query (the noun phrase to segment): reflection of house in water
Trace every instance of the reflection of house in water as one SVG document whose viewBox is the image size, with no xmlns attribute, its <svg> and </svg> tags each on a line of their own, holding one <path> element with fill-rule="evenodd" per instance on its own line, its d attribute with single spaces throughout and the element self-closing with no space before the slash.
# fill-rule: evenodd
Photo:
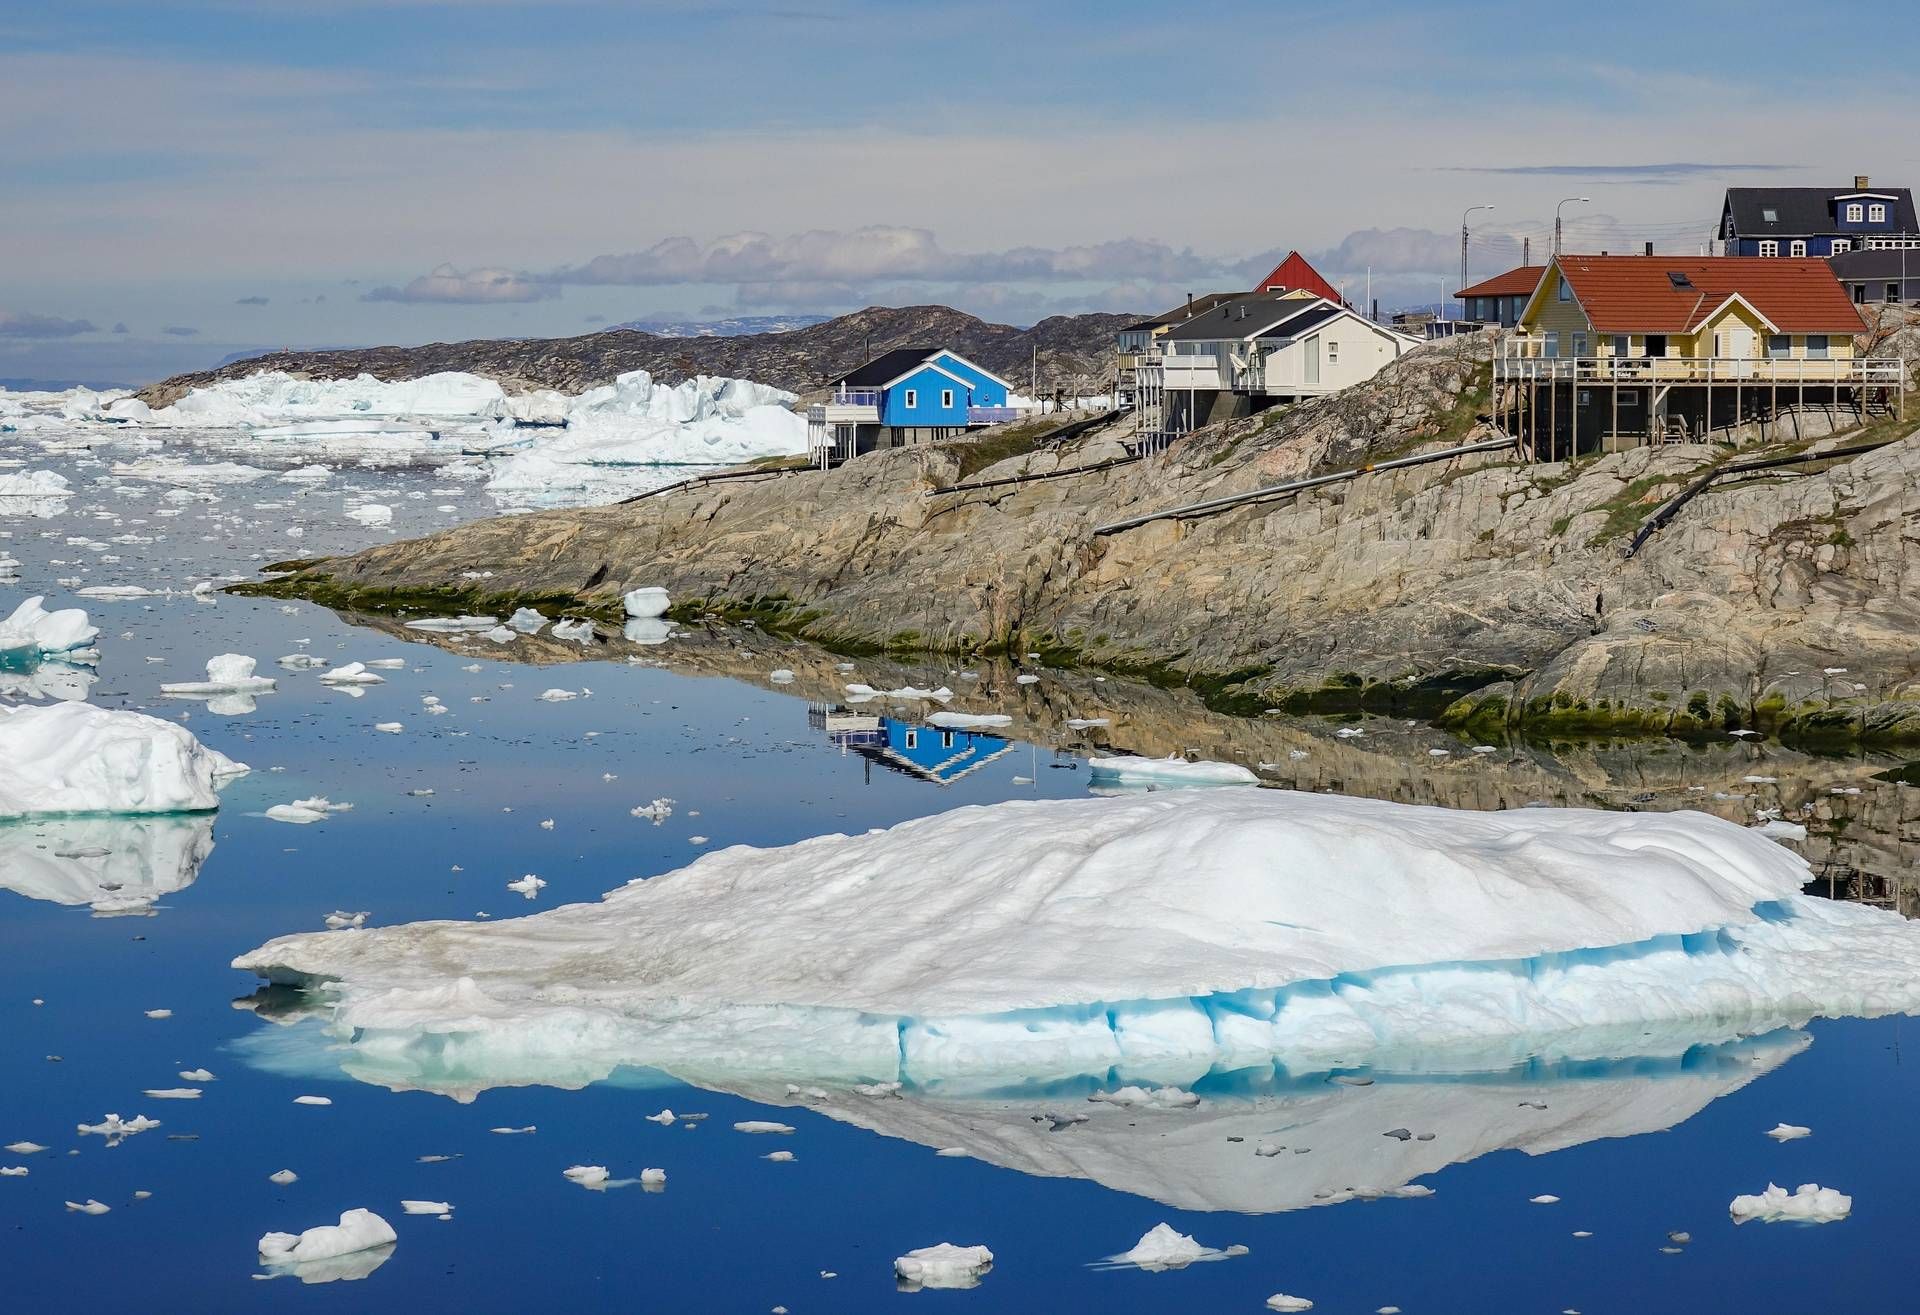
<svg viewBox="0 0 1920 1315">
<path fill-rule="evenodd" d="M 913 724 L 839 705 L 809 704 L 808 723 L 844 751 L 859 754 L 868 764 L 869 780 L 872 763 L 943 786 L 1010 752 L 1016 746 L 1007 739 L 974 731 L 944 729 Z"/>
</svg>

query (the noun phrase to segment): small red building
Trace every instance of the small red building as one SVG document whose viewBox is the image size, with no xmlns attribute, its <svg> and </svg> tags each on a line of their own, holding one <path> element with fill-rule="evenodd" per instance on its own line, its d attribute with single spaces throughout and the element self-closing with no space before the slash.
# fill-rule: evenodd
<svg viewBox="0 0 1920 1315">
<path fill-rule="evenodd" d="M 1276 292 L 1318 296 L 1339 305 L 1345 303 L 1338 288 L 1330 283 L 1297 251 L 1290 251 L 1286 257 L 1263 279 L 1252 289 L 1256 293 Z"/>
</svg>

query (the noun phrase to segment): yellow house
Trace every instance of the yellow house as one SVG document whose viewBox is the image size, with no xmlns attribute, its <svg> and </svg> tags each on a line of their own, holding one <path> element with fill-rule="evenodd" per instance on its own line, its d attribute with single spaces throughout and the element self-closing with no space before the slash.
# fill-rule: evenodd
<svg viewBox="0 0 1920 1315">
<path fill-rule="evenodd" d="M 1522 434 L 1545 457 L 1649 441 L 1694 438 L 1774 420 L 1781 406 L 1896 407 L 1904 374 L 1898 359 L 1869 360 L 1856 357 L 1855 338 L 1866 326 L 1826 262 L 1817 259 L 1569 256 L 1551 262 L 1495 359 L 1495 382 L 1511 385 Z"/>
</svg>

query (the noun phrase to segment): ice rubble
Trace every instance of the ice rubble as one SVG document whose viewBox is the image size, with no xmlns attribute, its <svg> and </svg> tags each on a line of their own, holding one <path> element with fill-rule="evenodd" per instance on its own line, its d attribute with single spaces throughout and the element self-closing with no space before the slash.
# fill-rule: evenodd
<svg viewBox="0 0 1920 1315">
<path fill-rule="evenodd" d="M 896 1080 L 997 1072 L 1029 1075 L 1165 1068 L 1157 1083 L 1186 1085 L 1211 1067 L 1280 1062 L 1296 1069 L 1358 1064 L 1505 1067 L 1550 1038 L 1584 1037 L 1588 1055 L 1617 1055 L 1622 1040 L 1712 1022 L 1715 1036 L 1789 1025 L 1814 1015 L 1869 1014 L 1920 1008 L 1920 930 L 1883 911 L 1802 897 L 1805 860 L 1742 827 L 1700 814 L 1541 809 L 1478 813 L 1289 792 L 1233 790 L 1067 801 L 1020 801 L 961 810 L 858 836 L 827 836 L 772 851 L 735 846 L 588 903 L 502 923 L 428 922 L 341 936 L 289 935 L 241 957 L 233 965 L 287 985 L 325 984 L 335 1025 L 369 1052 L 442 1036 L 477 1068 L 587 1070 L 611 1060 L 720 1072 L 806 1071 Z"/>
<path fill-rule="evenodd" d="M 84 703 L 61 703 L 43 707 L 0 707 L 0 818 L 63 813 L 107 813 L 136 814 L 208 811 L 219 807 L 218 787 L 248 768 L 205 746 L 181 726 L 135 712 L 97 708 Z"/>
<path fill-rule="evenodd" d="M 1770 1182 L 1761 1194 L 1736 1196 L 1729 1205 L 1729 1213 L 1735 1225 L 1756 1220 L 1769 1223 L 1787 1221 L 1809 1223 L 1828 1223 L 1846 1218 L 1851 1213 L 1852 1197 L 1834 1190 L 1811 1183 L 1803 1184 L 1792 1194 Z"/>
</svg>

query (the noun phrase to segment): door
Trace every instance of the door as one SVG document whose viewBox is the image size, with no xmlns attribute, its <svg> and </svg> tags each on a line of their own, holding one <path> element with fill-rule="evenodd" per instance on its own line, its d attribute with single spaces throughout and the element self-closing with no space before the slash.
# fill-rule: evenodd
<svg viewBox="0 0 1920 1315">
<path fill-rule="evenodd" d="M 1318 385 L 1321 380 L 1321 339 L 1316 335 L 1308 339 L 1305 344 L 1305 375 L 1304 382 L 1308 385 Z"/>
<path fill-rule="evenodd" d="M 1755 336 L 1752 330 L 1743 326 L 1729 326 L 1726 332 L 1724 348 L 1731 361 L 1729 372 L 1735 378 L 1752 378 L 1755 353 Z"/>
</svg>

